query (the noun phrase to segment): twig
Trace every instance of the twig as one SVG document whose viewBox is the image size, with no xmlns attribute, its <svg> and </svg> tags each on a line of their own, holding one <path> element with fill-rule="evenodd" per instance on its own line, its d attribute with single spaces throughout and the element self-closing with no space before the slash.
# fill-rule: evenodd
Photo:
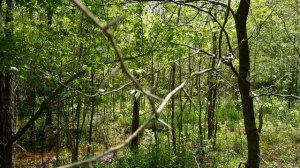
<svg viewBox="0 0 300 168">
<path fill-rule="evenodd" d="M 199 162 L 198 162 L 196 157 L 194 155 L 194 159 L 197 166 L 197 168 L 200 168 L 200 166 Z"/>
<path fill-rule="evenodd" d="M 187 48 L 192 49 L 197 51 L 196 54 L 201 52 L 211 57 L 215 57 L 215 55 L 208 52 L 202 49 L 197 48 L 190 46 L 186 44 L 182 44 L 171 42 L 171 44 L 182 46 L 187 47 Z"/>
<path fill-rule="evenodd" d="M 197 107 L 197 106 L 193 100 L 192 99 L 188 92 L 187 93 L 186 89 L 183 89 L 183 90 L 186 95 L 188 99 L 193 105 L 196 109 Z"/>
<path fill-rule="evenodd" d="M 286 95 L 282 94 L 270 93 L 262 93 L 264 94 L 256 95 L 252 95 L 252 97 L 256 97 L 267 96 L 274 96 L 286 98 L 291 98 L 295 99 L 300 100 L 300 96 L 292 95 L 294 94 Z"/>
</svg>

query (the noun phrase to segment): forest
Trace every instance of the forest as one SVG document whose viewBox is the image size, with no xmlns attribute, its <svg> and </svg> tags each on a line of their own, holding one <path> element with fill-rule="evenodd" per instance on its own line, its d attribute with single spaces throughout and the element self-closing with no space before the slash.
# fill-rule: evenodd
<svg viewBox="0 0 300 168">
<path fill-rule="evenodd" d="M 294 0 L 98 0 L 0 0 L 0 168 L 50 168 L 54 167 L 65 168 L 78 167 L 101 168 L 171 168 L 175 167 L 190 168 L 217 167 L 232 168 L 300 168 L 300 0 Z"/>
</svg>

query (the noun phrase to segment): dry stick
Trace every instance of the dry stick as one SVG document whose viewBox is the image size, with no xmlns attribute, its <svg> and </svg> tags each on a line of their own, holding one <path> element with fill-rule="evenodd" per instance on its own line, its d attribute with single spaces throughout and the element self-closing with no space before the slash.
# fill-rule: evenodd
<svg viewBox="0 0 300 168">
<path fill-rule="evenodd" d="M 187 89 L 183 89 L 183 90 L 186 95 L 188 99 L 192 104 L 196 109 L 197 107 L 197 106 L 193 100 L 192 99 L 192 98 L 186 90 Z"/>
<path fill-rule="evenodd" d="M 133 133 L 126 139 L 123 143 L 109 149 L 100 155 L 95 156 L 91 158 L 81 161 L 76 162 L 66 165 L 58 167 L 59 168 L 69 168 L 77 166 L 88 163 L 89 164 L 98 160 L 110 153 L 112 153 L 124 147 L 132 141 L 141 131 L 145 129 L 146 126 L 154 120 L 157 119 L 167 104 L 168 102 L 172 97 L 175 94 L 184 87 L 188 83 L 191 78 L 197 75 L 200 75 L 207 72 L 214 70 L 214 69 L 209 68 L 211 69 L 206 69 L 199 72 L 195 72 L 187 79 L 180 85 L 178 86 L 167 95 L 160 105 L 156 111 L 156 114 L 154 114 L 145 122 Z"/>
<path fill-rule="evenodd" d="M 275 96 L 285 98 L 292 98 L 298 100 L 300 100 L 300 96 L 294 95 L 293 94 L 289 95 L 280 94 L 274 93 L 262 93 L 264 94 L 256 95 L 251 95 L 254 97 L 269 96 Z"/>
<path fill-rule="evenodd" d="M 200 168 L 200 166 L 199 162 L 198 162 L 196 157 L 194 155 L 195 162 L 197 166 L 197 168 Z"/>
</svg>

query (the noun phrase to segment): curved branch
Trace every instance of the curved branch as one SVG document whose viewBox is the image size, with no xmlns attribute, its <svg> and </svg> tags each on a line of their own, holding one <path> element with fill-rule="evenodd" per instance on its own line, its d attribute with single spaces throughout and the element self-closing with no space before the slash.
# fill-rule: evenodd
<svg viewBox="0 0 300 168">
<path fill-rule="evenodd" d="M 84 5 L 78 0 L 73 0 L 73 1 L 88 18 L 92 20 L 95 25 L 100 29 L 101 29 L 104 34 L 107 38 L 112 46 L 115 52 L 115 53 L 119 59 L 121 68 L 122 68 L 123 74 L 124 72 L 133 83 L 137 89 L 138 89 L 147 96 L 148 99 L 152 108 L 155 109 L 155 104 L 153 99 L 156 99 L 160 100 L 162 99 L 153 94 L 149 91 L 145 90 L 141 85 L 134 77 L 130 72 L 126 66 L 124 62 L 124 58 L 122 53 L 121 52 L 121 51 L 117 45 L 116 40 L 115 42 L 112 32 L 108 29 L 112 26 L 124 19 L 124 16 L 116 18 L 114 21 L 112 21 L 106 25 L 102 25 L 95 15 Z"/>
</svg>

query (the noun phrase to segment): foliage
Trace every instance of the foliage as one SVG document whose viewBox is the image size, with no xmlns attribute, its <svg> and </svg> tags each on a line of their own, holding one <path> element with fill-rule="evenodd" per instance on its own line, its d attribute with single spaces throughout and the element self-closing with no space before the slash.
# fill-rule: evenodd
<svg viewBox="0 0 300 168">
<path fill-rule="evenodd" d="M 112 167 L 120 168 L 124 167 L 139 168 L 147 168 L 154 167 L 158 168 L 169 167 L 194 167 L 195 165 L 193 154 L 187 151 L 184 151 L 177 154 L 172 154 L 172 150 L 165 148 L 157 149 L 154 146 L 150 148 L 149 152 L 143 153 L 145 152 L 134 153 L 130 153 L 125 156 L 118 158 L 112 165 Z"/>
<path fill-rule="evenodd" d="M 16 0 L 16 6 L 13 13 L 14 19 L 12 23 L 6 23 L 5 18 L 7 7 L 6 2 L 1 1 L 0 16 L 0 74 L 13 74 L 15 83 L 14 108 L 15 133 L 23 127 L 50 96 L 56 88 L 63 86 L 64 82 L 82 69 L 86 69 L 87 73 L 77 78 L 65 87 L 57 94 L 15 146 L 22 146 L 14 150 L 15 154 L 29 153 L 45 153 L 49 150 L 53 159 L 50 164 L 57 166 L 71 162 L 71 156 L 77 155 L 79 159 L 87 157 L 123 142 L 131 131 L 133 97 L 141 97 L 139 114 L 140 124 L 148 120 L 153 113 L 146 96 L 141 93 L 119 68 L 119 61 L 107 38 L 85 16 L 70 0 Z M 239 65 L 236 38 L 234 19 L 230 13 L 225 29 L 233 50 L 229 52 L 229 45 L 223 32 L 221 41 L 219 36 L 222 30 L 209 14 L 213 15 L 223 24 L 225 7 L 211 5 L 212 1 L 180 2 L 198 6 L 208 11 L 208 13 L 192 7 L 166 1 L 158 2 L 148 2 L 124 0 L 102 0 L 98 1 L 84 0 L 86 4 L 103 24 L 110 22 L 118 16 L 126 16 L 125 19 L 110 28 L 119 47 L 124 56 L 124 63 L 145 89 L 161 98 L 165 97 L 172 89 L 172 83 L 176 87 L 189 78 L 192 73 L 211 67 L 214 59 L 209 53 L 223 56 L 231 52 L 235 56 L 231 62 L 236 69 Z M 121 149 L 112 164 L 97 164 L 98 167 L 178 167 L 196 167 L 198 162 L 203 167 L 236 167 L 240 162 L 245 160 L 247 149 L 243 126 L 243 117 L 236 76 L 232 73 L 231 69 L 220 62 L 219 69 L 211 74 L 217 74 L 217 79 L 212 79 L 210 75 L 196 76 L 188 82 L 184 89 L 174 95 L 174 107 L 170 102 L 154 125 L 149 125 L 139 137 L 139 153 Z M 299 96 L 300 91 L 299 26 L 299 1 L 260 0 L 252 3 L 247 27 L 249 36 L 251 67 L 250 83 L 252 92 L 259 96 L 259 101 L 255 101 L 256 118 L 261 108 L 263 113 L 263 127 L 261 135 L 262 165 L 268 167 L 299 167 L 299 147 L 300 107 L 299 100 L 271 95 L 274 93 Z M 217 86 L 216 105 L 215 113 L 216 117 L 216 136 L 212 139 L 207 138 L 208 122 L 209 91 L 212 89 L 210 84 Z M 22 165 L 20 157 L 16 157 L 17 166 L 32 167 L 47 167 L 45 160 L 40 165 L 41 159 L 31 165 Z M 239 1 L 232 1 L 231 6 L 235 12 Z M 12 35 L 8 37 L 4 34 L 6 29 L 12 29 Z M 174 154 L 173 136 L 178 149 Z M 171 119 L 171 108 L 174 108 L 175 118 Z M 158 107 L 161 101 L 155 99 L 155 106 Z M 171 76 L 175 64 L 175 78 Z M 157 132 L 155 143 L 155 128 Z M 257 125 L 261 122 L 256 119 Z"/>
</svg>

